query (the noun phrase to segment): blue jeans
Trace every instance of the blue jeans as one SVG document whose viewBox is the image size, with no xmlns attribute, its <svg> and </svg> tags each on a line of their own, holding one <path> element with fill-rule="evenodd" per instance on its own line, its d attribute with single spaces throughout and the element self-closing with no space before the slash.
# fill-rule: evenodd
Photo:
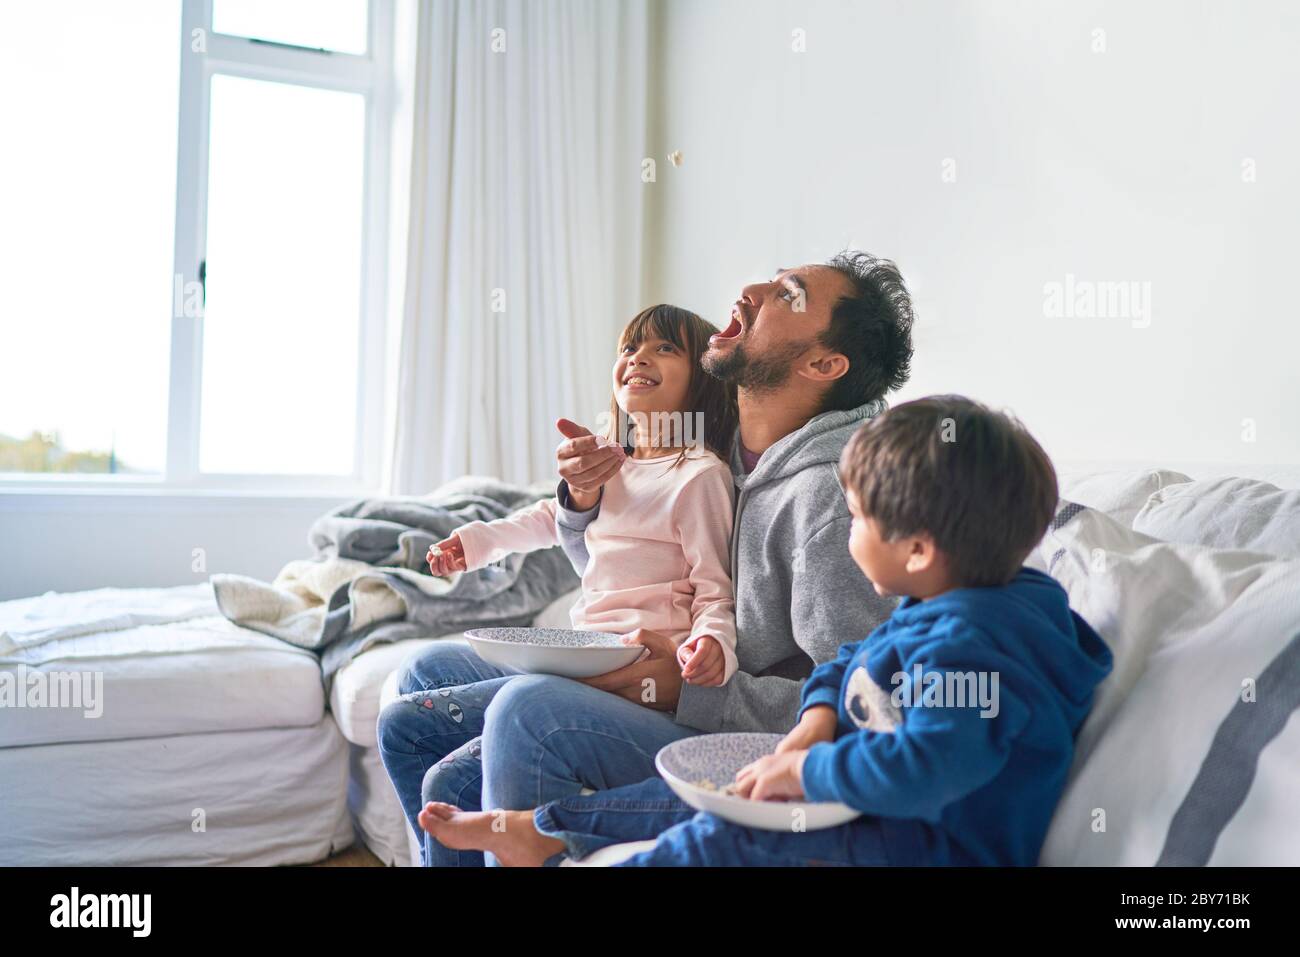
<svg viewBox="0 0 1300 957">
<path fill-rule="evenodd" d="M 542 675 L 516 675 L 487 664 L 460 644 L 439 642 L 428 647 L 406 666 L 400 680 L 401 697 L 381 712 L 378 728 L 380 753 L 405 813 L 422 845 L 422 862 L 427 866 L 475 866 L 486 862 L 480 852 L 446 850 L 419 828 L 416 816 L 427 801 L 442 801 L 469 810 L 493 809 L 524 810 L 579 793 L 584 787 L 599 790 L 640 782 L 655 775 L 654 758 L 660 747 L 699 731 L 676 723 L 672 716 L 569 679 Z"/>
<path fill-rule="evenodd" d="M 888 862 L 878 817 L 864 816 L 837 827 L 799 833 L 760 830 L 733 824 L 711 814 L 696 811 L 677 798 L 662 779 L 654 778 L 638 784 L 587 796 L 570 797 L 537 809 L 533 819 L 538 832 L 564 841 L 571 856 L 582 857 L 602 847 L 617 843 L 656 838 L 656 846 L 629 859 L 618 866 L 802 866 L 806 865 L 885 866 Z"/>
<path fill-rule="evenodd" d="M 429 800 L 441 800 L 469 810 L 479 810 L 479 760 L 486 709 L 492 698 L 514 675 L 483 661 L 463 646 L 450 642 L 436 642 L 406 663 L 399 677 L 399 697 L 383 709 L 378 720 L 377 733 L 380 755 L 411 827 L 421 847 L 421 861 L 424 866 L 483 866 L 483 855 L 479 852 L 457 852 L 441 846 L 418 825 L 417 815 Z"/>
<path fill-rule="evenodd" d="M 538 833 L 564 841 L 567 855 L 578 860 L 603 847 L 619 843 L 653 839 L 675 825 L 691 820 L 697 812 L 677 797 L 661 778 L 653 777 L 639 783 L 602 791 L 589 795 L 575 795 L 538 807 L 534 813 L 534 824 Z"/>
</svg>

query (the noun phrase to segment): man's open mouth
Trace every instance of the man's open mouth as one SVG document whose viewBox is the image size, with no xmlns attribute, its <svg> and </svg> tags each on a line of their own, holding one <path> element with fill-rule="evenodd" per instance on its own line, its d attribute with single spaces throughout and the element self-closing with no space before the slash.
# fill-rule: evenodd
<svg viewBox="0 0 1300 957">
<path fill-rule="evenodd" d="M 743 332 L 744 328 L 737 316 L 733 314 L 727 328 L 721 332 L 713 334 L 710 338 L 710 342 L 717 341 L 734 339 L 740 336 Z"/>
</svg>

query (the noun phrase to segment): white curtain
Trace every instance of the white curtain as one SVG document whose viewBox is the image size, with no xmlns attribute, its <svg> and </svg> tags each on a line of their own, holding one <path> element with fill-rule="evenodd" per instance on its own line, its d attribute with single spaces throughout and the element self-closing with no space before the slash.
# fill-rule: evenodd
<svg viewBox="0 0 1300 957">
<path fill-rule="evenodd" d="M 395 494 L 420 494 L 451 478 L 469 473 L 520 481 L 542 480 L 554 474 L 555 418 L 561 415 L 591 424 L 608 406 L 616 334 L 640 306 L 643 190 L 641 165 L 645 152 L 648 18 L 645 0 L 422 0 L 419 9 L 407 263 L 392 452 L 387 487 Z"/>
</svg>

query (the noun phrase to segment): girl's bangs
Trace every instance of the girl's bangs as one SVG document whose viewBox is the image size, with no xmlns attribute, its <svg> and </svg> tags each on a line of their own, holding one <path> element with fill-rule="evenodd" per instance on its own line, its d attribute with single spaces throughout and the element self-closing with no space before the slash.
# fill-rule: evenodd
<svg viewBox="0 0 1300 957">
<path fill-rule="evenodd" d="M 662 339 L 685 351 L 688 347 L 686 340 L 686 315 L 674 316 L 672 307 L 656 306 L 644 310 L 627 325 L 620 337 L 619 350 L 631 345 L 635 347 L 650 339 Z"/>
</svg>

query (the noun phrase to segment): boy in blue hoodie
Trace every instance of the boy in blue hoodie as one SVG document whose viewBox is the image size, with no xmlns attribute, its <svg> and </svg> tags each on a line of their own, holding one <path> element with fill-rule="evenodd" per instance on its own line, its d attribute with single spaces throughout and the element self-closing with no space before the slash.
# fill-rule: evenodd
<svg viewBox="0 0 1300 957">
<path fill-rule="evenodd" d="M 903 864 L 1034 865 L 1072 762 L 1074 737 L 1090 708 L 1095 687 L 1111 671 L 1111 653 L 1094 630 L 1069 608 L 1066 592 L 1051 577 L 1021 564 L 1049 527 L 1058 496 L 1054 469 L 1038 443 L 1013 420 L 960 397 L 935 397 L 901 405 L 854 435 L 840 463 L 853 523 L 848 549 L 879 592 L 905 596 L 891 617 L 862 642 L 842 646 L 836 660 L 816 668 L 802 691 L 800 721 L 773 756 L 761 759 L 738 774 L 738 792 L 756 799 L 789 798 L 843 802 L 869 816 L 844 827 L 877 831 L 888 861 Z"/>
<path fill-rule="evenodd" d="M 879 593 L 903 596 L 892 616 L 864 640 L 842 646 L 836 659 L 816 668 L 802 689 L 799 721 L 774 752 L 738 772 L 735 790 L 754 800 L 840 801 L 863 815 L 839 827 L 809 832 L 762 831 L 689 811 L 657 780 L 547 804 L 533 812 L 496 812 L 520 819 L 489 824 L 491 835 L 449 806 L 435 812 L 447 840 L 487 840 L 502 863 L 538 863 L 564 850 L 577 857 L 607 843 L 659 835 L 655 847 L 628 860 L 626 865 L 877 864 L 1034 865 L 1071 765 L 1075 735 L 1091 707 L 1095 686 L 1111 671 L 1111 653 L 1096 632 L 1069 608 L 1066 592 L 1051 578 L 1022 564 L 1050 523 L 1057 501 L 1057 479 L 1047 454 L 1019 424 L 968 399 L 945 395 L 906 403 L 862 426 L 845 449 L 839 467 L 853 521 L 848 548 Z"/>
</svg>

